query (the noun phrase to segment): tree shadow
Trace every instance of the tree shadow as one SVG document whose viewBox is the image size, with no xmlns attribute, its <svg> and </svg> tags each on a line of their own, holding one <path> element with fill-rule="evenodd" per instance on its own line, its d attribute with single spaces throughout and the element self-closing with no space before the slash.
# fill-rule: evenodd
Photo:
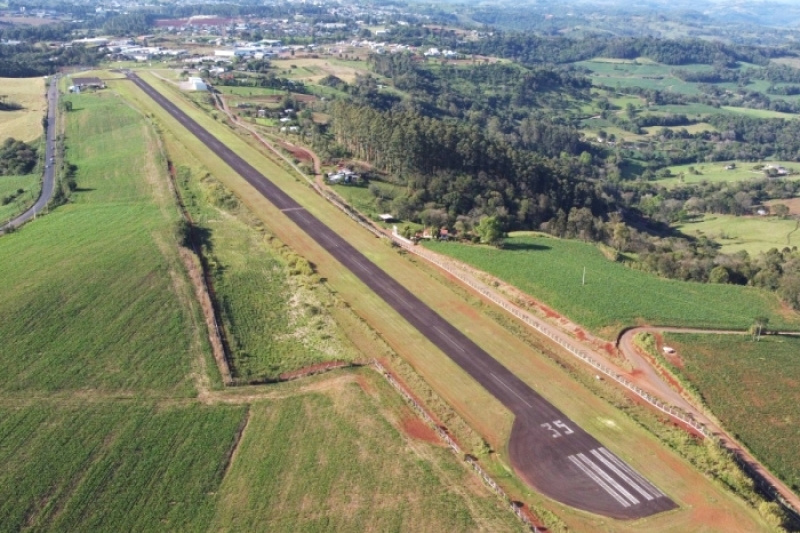
<svg viewBox="0 0 800 533">
<path fill-rule="evenodd" d="M 516 251 L 540 251 L 551 250 L 551 247 L 544 245 L 526 242 L 515 242 L 506 240 L 501 248 L 505 250 Z"/>
</svg>

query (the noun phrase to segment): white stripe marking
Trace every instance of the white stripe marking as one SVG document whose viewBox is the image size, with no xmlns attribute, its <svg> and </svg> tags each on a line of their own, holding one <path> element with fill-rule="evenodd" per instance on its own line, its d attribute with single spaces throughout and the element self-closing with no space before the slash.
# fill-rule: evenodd
<svg viewBox="0 0 800 533">
<path fill-rule="evenodd" d="M 624 481 L 649 501 L 653 501 L 653 496 L 640 486 L 608 460 L 596 450 L 591 450 L 591 454 Z"/>
<path fill-rule="evenodd" d="M 624 487 L 611 477 L 596 464 L 582 453 L 576 455 L 581 460 L 590 468 L 629 500 L 634 505 L 639 503 L 639 500 L 628 492 Z"/>
<path fill-rule="evenodd" d="M 443 331 L 437 326 L 433 326 L 447 341 L 461 352 L 466 353 L 463 347 L 449 335 Z"/>
<path fill-rule="evenodd" d="M 623 498 L 615 492 L 613 488 L 609 486 L 583 465 L 574 455 L 571 455 L 567 458 L 604 490 L 613 497 L 624 507 L 630 507 L 630 504 Z"/>
<path fill-rule="evenodd" d="M 298 211 L 306 209 L 302 207 L 292 207 L 290 208 L 285 208 L 280 210 L 283 212 Z"/>
<path fill-rule="evenodd" d="M 401 301 L 406 307 L 411 308 L 412 306 L 401 296 L 392 288 L 390 287 L 386 284 L 385 283 L 381 283 L 384 289 L 391 293 L 394 297 Z"/>
<path fill-rule="evenodd" d="M 666 495 L 653 485 L 637 472 L 613 455 L 606 448 L 600 447 L 599 451 L 619 467 L 630 475 L 634 479 L 638 481 L 641 485 L 647 489 L 657 498 L 665 496 Z"/>
<path fill-rule="evenodd" d="M 493 373 L 490 373 L 491 376 L 511 392 L 519 399 L 524 403 L 530 408 L 532 408 L 532 406 L 513 389 Z"/>
</svg>

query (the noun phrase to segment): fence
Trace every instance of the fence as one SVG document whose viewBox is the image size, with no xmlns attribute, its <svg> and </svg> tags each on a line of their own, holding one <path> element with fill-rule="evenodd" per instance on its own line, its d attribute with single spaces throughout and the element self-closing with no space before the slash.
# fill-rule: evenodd
<svg viewBox="0 0 800 533">
<path fill-rule="evenodd" d="M 535 533 L 540 533 L 541 531 L 522 510 L 489 475 L 472 456 L 463 453 L 461 448 L 439 424 L 434 420 L 423 406 L 409 393 L 405 389 L 379 361 L 373 359 L 372 364 L 375 368 L 401 395 L 418 414 L 437 434 L 449 447 L 454 454 L 464 459 L 483 480 L 507 505 L 517 517 Z"/>
</svg>

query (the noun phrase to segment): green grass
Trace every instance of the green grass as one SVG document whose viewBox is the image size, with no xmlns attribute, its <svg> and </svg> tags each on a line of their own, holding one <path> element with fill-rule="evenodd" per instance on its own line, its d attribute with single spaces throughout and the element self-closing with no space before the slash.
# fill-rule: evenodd
<svg viewBox="0 0 800 533">
<path fill-rule="evenodd" d="M 742 107 L 722 106 L 721 109 L 755 118 L 776 118 L 795 119 L 799 118 L 798 115 L 794 114 L 768 110 L 744 108 Z"/>
<path fill-rule="evenodd" d="M 24 211 L 34 203 L 38 197 L 41 189 L 40 184 L 41 178 L 39 175 L 32 174 L 20 176 L 0 176 L 0 224 L 5 221 L 10 219 Z M 2 205 L 3 199 L 9 196 L 14 196 L 14 199 L 6 205 Z M 17 193 L 19 189 L 23 189 L 23 193 L 17 196 Z"/>
<path fill-rule="evenodd" d="M 392 531 L 437 532 L 448 531 L 469 532 L 490 530 L 521 531 L 522 527 L 510 513 L 503 513 L 485 490 L 454 491 L 447 487 L 470 485 L 469 474 L 456 464 L 446 448 L 415 440 L 410 446 L 398 429 L 399 417 L 411 415 L 387 384 L 372 374 L 367 374 L 365 388 L 354 382 L 343 384 L 322 394 L 309 394 L 253 405 L 250 420 L 231 470 L 220 488 L 217 513 L 209 529 L 214 531 L 285 532 L 335 532 Z M 387 403 L 396 413 L 394 422 L 386 418 L 385 409 L 379 402 Z"/>
<path fill-rule="evenodd" d="M 677 229 L 688 235 L 698 236 L 703 235 L 712 239 L 722 245 L 721 252 L 730 254 L 744 249 L 752 256 L 773 248 L 782 249 L 786 247 L 800 246 L 800 229 L 796 220 L 753 216 L 741 217 L 729 215 L 708 215 L 699 220 L 676 225 Z"/>
<path fill-rule="evenodd" d="M 230 449 L 244 413 L 244 407 L 228 406 L 157 407 L 116 401 L 112 403 L 54 406 L 47 403 L 24 408 L 0 407 L 0 433 L 3 445 L 0 450 L 3 468 L 0 472 L 0 511 L 4 531 L 19 531 L 32 528 L 38 531 L 204 531 L 214 513 L 215 493 L 222 479 Z"/>
<path fill-rule="evenodd" d="M 71 203 L 25 226 L 21 231 L 0 238 L 0 338 L 4 339 L 0 359 L 5 370 L 0 377 L 0 391 L 50 391 L 68 389 L 124 390 L 153 389 L 190 394 L 194 393 L 188 375 L 191 361 L 189 312 L 182 303 L 173 277 L 180 268 L 176 256 L 177 247 L 172 228 L 177 215 L 169 197 L 158 199 L 153 194 L 160 188 L 150 180 L 164 180 L 147 156 L 147 149 L 155 156 L 158 151 L 138 115 L 118 98 L 107 96 L 73 96 L 75 110 L 69 115 L 66 134 L 69 160 L 78 166 L 77 180 L 80 190 L 72 196 Z M 168 194 L 162 181 L 161 194 Z"/>
<path fill-rule="evenodd" d="M 800 163 L 788 161 L 771 161 L 760 163 L 733 161 L 718 161 L 707 163 L 698 163 L 672 166 L 668 168 L 674 177 L 656 180 L 661 184 L 668 186 L 678 186 L 682 183 L 718 182 L 734 182 L 755 179 L 762 179 L 766 177 L 762 167 L 766 164 L 779 165 L 796 172 L 800 172 Z M 785 176 L 777 179 L 800 179 L 800 174 Z M 691 166 L 700 174 L 693 174 L 689 172 Z M 731 170 L 725 168 L 733 163 L 736 168 Z M 680 173 L 684 173 L 683 182 L 678 177 Z"/>
<path fill-rule="evenodd" d="M 264 96 L 283 95 L 287 94 L 286 91 L 276 89 L 260 87 L 222 86 L 224 85 L 215 86 L 220 92 L 227 95 L 246 96 Z"/>
<path fill-rule="evenodd" d="M 681 371 L 701 392 L 706 403 L 727 429 L 731 431 L 771 470 L 796 491 L 800 488 L 800 457 L 797 453 L 797 443 L 800 439 L 800 416 L 797 408 L 800 403 L 800 337 L 763 336 L 759 342 L 753 342 L 749 336 L 729 336 L 669 334 L 664 338 L 669 345 L 676 347 L 685 366 Z"/>
<path fill-rule="evenodd" d="M 623 327 L 639 323 L 714 328 L 747 328 L 758 315 L 770 316 L 777 326 L 800 328 L 800 321 L 784 319 L 780 314 L 780 305 L 776 296 L 756 289 L 729 285 L 712 285 L 663 279 L 608 260 L 596 246 L 577 241 L 540 237 L 518 236 L 507 240 L 506 249 L 451 243 L 427 243 L 427 247 L 471 264 L 504 280 L 536 298 L 582 325 L 594 330 L 612 334 Z M 580 283 L 586 266 L 586 286 Z"/>
</svg>

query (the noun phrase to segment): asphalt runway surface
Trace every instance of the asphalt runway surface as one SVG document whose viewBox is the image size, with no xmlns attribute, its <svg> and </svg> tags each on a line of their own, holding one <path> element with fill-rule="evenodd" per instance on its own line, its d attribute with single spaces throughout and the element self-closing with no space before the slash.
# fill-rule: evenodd
<svg viewBox="0 0 800 533">
<path fill-rule="evenodd" d="M 284 192 L 135 74 L 128 73 L 130 79 L 287 216 L 470 375 L 515 415 L 509 446 L 510 459 L 517 473 L 536 490 L 555 500 L 579 509 L 618 519 L 637 519 L 675 508 L 675 504 L 658 489 L 597 441 L 453 326 L 378 267 Z"/>
<path fill-rule="evenodd" d="M 10 227 L 18 227 L 29 220 L 33 218 L 44 210 L 52 197 L 54 192 L 55 178 L 55 164 L 51 161 L 55 155 L 55 145 L 57 129 L 56 118 L 56 111 L 58 99 L 58 77 L 51 78 L 51 83 L 47 93 L 48 107 L 48 125 L 46 135 L 45 168 L 42 183 L 42 189 L 39 197 L 33 206 L 0 228 L 0 232 Z"/>
</svg>

